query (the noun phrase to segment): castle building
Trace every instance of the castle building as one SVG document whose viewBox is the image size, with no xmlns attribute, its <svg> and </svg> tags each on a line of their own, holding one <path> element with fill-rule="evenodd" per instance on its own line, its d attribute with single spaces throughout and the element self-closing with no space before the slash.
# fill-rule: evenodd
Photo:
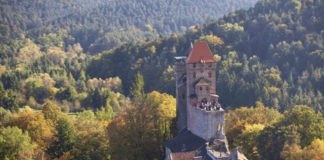
<svg viewBox="0 0 324 160">
<path fill-rule="evenodd" d="M 175 138 L 165 143 L 165 152 L 166 150 L 165 160 L 248 160 L 243 154 L 240 147 L 237 148 L 231 152 L 229 151 L 226 137 L 224 131 L 224 115 L 225 113 L 218 101 L 218 96 L 216 93 L 216 63 L 212 53 L 206 42 L 201 42 L 199 41 L 192 45 L 188 56 L 179 57 L 175 57 L 176 92 L 177 128 L 179 132 Z"/>
</svg>

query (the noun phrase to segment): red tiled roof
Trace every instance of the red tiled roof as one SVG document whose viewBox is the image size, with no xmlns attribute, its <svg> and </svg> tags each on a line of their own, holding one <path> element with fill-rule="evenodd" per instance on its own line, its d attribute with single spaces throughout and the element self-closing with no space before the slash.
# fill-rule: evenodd
<svg viewBox="0 0 324 160">
<path fill-rule="evenodd" d="M 215 62 L 213 55 L 207 43 L 208 42 L 197 41 L 193 46 L 193 47 L 190 52 L 187 61 L 187 63 L 211 63 Z"/>
</svg>

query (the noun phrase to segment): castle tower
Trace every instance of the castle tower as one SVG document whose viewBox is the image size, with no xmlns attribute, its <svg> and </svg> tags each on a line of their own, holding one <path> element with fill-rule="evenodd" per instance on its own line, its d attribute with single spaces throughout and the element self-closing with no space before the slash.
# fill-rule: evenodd
<svg viewBox="0 0 324 160">
<path fill-rule="evenodd" d="M 216 63 L 212 53 L 206 42 L 196 42 L 193 47 L 188 57 L 186 62 L 187 84 L 187 94 L 189 97 L 187 100 L 187 129 L 196 135 L 208 141 L 217 138 L 223 139 L 225 137 L 223 132 L 224 124 L 224 111 L 222 111 L 218 102 L 218 97 L 216 94 Z"/>
<path fill-rule="evenodd" d="M 191 48 L 188 57 L 176 57 L 175 69 L 176 77 L 176 88 L 177 110 L 177 129 L 180 131 L 186 128 L 195 134 L 207 140 L 217 137 L 223 137 L 224 113 L 220 107 L 216 93 L 216 63 L 212 53 L 206 42 L 196 42 Z"/>
<path fill-rule="evenodd" d="M 191 48 L 188 57 L 176 57 L 175 69 L 176 79 L 177 120 L 177 126 L 179 130 L 178 135 L 171 140 L 165 143 L 165 160 L 199 159 L 216 159 L 229 160 L 236 159 L 247 160 L 240 148 L 236 149 L 231 155 L 229 151 L 226 137 L 224 133 L 224 115 L 225 113 L 218 101 L 218 95 L 216 95 L 216 63 L 212 53 L 206 42 L 196 42 Z"/>
</svg>

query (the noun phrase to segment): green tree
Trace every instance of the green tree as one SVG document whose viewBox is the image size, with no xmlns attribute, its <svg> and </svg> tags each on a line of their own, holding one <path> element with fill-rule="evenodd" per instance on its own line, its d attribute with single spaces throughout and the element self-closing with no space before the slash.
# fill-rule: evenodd
<svg viewBox="0 0 324 160">
<path fill-rule="evenodd" d="M 234 143 L 234 146 L 243 146 L 243 151 L 246 156 L 250 159 L 252 160 L 256 160 L 260 159 L 260 156 L 257 150 L 257 139 L 261 132 L 264 128 L 264 125 L 260 124 L 247 124 L 241 134 L 236 138 L 235 139 L 233 143 Z"/>
<path fill-rule="evenodd" d="M 15 92 L 9 89 L 10 90 L 5 90 L 1 82 L 0 85 L 0 107 L 4 107 L 6 109 L 13 111 L 17 111 L 19 107 L 19 102 L 17 96 Z"/>
<path fill-rule="evenodd" d="M 137 73 L 135 78 L 135 82 L 133 83 L 131 87 L 131 91 L 130 93 L 133 98 L 133 99 L 141 101 L 142 99 L 143 101 L 145 96 L 144 87 L 144 80 L 143 76 L 139 73 Z"/>
<path fill-rule="evenodd" d="M 77 117 L 77 121 L 80 122 L 86 122 L 90 121 L 88 122 L 94 121 L 96 117 L 95 116 L 94 112 L 91 110 L 86 110 L 84 111 L 79 113 Z"/>
<path fill-rule="evenodd" d="M 34 147 L 29 136 L 27 132 L 24 132 L 20 129 L 16 127 L 1 127 L 0 130 L 0 159 L 7 160 L 23 158 L 31 158 L 33 153 L 33 149 Z"/>
<path fill-rule="evenodd" d="M 55 126 L 58 120 L 59 120 L 62 115 L 61 109 L 58 105 L 58 104 L 52 101 L 48 100 L 43 104 L 42 111 L 43 114 L 45 119 L 49 121 L 53 126 Z"/>
<path fill-rule="evenodd" d="M 256 136 L 253 134 L 258 134 L 257 131 L 259 131 L 260 127 L 258 125 L 265 126 L 269 126 L 279 121 L 282 117 L 282 115 L 277 111 L 276 110 L 265 107 L 262 102 L 256 102 L 256 106 L 257 107 L 253 108 L 242 107 L 234 110 L 230 110 L 225 116 L 225 131 L 228 138 L 229 144 L 229 145 L 235 147 L 233 146 L 244 144 L 255 144 L 256 140 L 252 138 L 252 142 L 249 141 L 249 139 L 241 138 L 243 139 L 237 139 L 237 137 L 241 136 L 245 136 L 245 134 L 247 134 L 246 136 Z M 251 125 L 257 125 L 255 129 L 250 132 L 246 130 L 248 128 L 247 127 L 251 128 Z M 252 149 L 257 146 L 250 146 L 246 148 Z M 251 158 L 253 157 L 248 157 Z"/>
<path fill-rule="evenodd" d="M 321 113 L 317 113 L 311 108 L 307 106 L 295 106 L 284 112 L 284 116 L 285 118 L 278 124 L 282 126 L 296 125 L 301 136 L 300 143 L 301 146 L 304 147 L 307 145 L 310 145 L 312 141 L 316 138 L 324 139 L 324 128 L 324 118 L 322 114 Z"/>
<path fill-rule="evenodd" d="M 324 139 L 324 120 L 323 115 L 319 113 L 315 113 L 315 112 L 312 108 L 305 106 L 295 106 L 284 112 L 284 118 L 280 121 L 272 126 L 265 128 L 260 134 L 258 138 L 258 150 L 260 155 L 262 159 L 280 159 L 280 153 L 284 148 L 285 145 L 289 145 L 293 144 L 300 145 L 302 148 L 311 144 L 312 141 L 317 138 Z"/>
<path fill-rule="evenodd" d="M 97 120 L 94 113 L 90 110 L 87 110 L 82 112 L 77 115 L 77 121 L 75 122 L 75 126 L 78 132 L 77 133 L 77 140 L 75 143 L 74 149 L 72 151 L 73 159 L 77 159 L 75 160 L 82 159 L 99 159 L 106 160 L 110 158 L 109 151 L 109 143 L 108 136 L 106 133 L 107 122 L 101 120 Z"/>
<path fill-rule="evenodd" d="M 96 114 L 97 119 L 102 120 L 111 120 L 116 114 L 113 110 L 113 109 L 108 100 L 109 99 L 107 99 L 105 108 L 101 108 L 98 110 L 97 110 L 95 114 Z"/>
<path fill-rule="evenodd" d="M 100 91 L 97 87 L 93 92 L 91 99 L 92 97 L 92 104 L 94 108 L 94 109 L 98 109 L 98 108 L 102 107 L 102 98 L 100 92 Z"/>
<path fill-rule="evenodd" d="M 77 94 L 77 92 L 75 88 L 72 86 L 70 86 L 66 88 L 60 91 L 60 92 L 56 94 L 56 98 L 60 100 L 67 100 L 71 101 L 75 99 Z"/>
<path fill-rule="evenodd" d="M 33 141 L 34 142 L 38 145 L 38 149 L 45 150 L 47 149 L 53 137 L 53 126 L 48 123 L 45 119 L 43 114 L 40 112 L 36 112 L 32 110 L 29 108 L 25 108 L 23 111 L 13 114 L 10 116 L 10 120 L 8 124 L 6 125 L 12 126 L 16 126 L 23 130 L 24 131 L 29 133 L 29 135 Z"/>
<path fill-rule="evenodd" d="M 72 125 L 69 121 L 69 120 L 65 118 L 62 118 L 58 120 L 56 128 L 56 132 L 57 132 L 56 136 L 56 140 L 52 143 L 47 152 L 52 158 L 57 157 L 57 158 L 63 155 L 64 153 L 69 152 L 72 150 L 75 145 L 76 141 L 76 134 L 74 129 Z"/>
<path fill-rule="evenodd" d="M 0 108 L 0 127 L 1 127 L 8 123 L 10 119 L 10 115 L 11 115 L 10 111 L 7 110 L 1 107 Z"/>
</svg>

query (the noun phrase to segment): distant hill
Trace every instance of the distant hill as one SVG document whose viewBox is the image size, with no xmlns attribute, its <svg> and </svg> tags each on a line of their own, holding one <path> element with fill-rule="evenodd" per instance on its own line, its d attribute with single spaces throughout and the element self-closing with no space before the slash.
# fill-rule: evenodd
<svg viewBox="0 0 324 160">
<path fill-rule="evenodd" d="M 80 43 L 85 51 L 95 53 L 114 47 L 125 42 L 137 40 L 143 40 L 147 38 L 153 38 L 159 35 L 165 35 L 174 32 L 183 32 L 189 27 L 193 25 L 200 25 L 208 18 L 216 19 L 232 11 L 239 9 L 245 9 L 253 6 L 257 0 L 201 0 L 197 1 L 193 0 L 156 0 L 152 1 L 142 0 L 58 0 L 54 1 L 50 0 L 33 0 L 29 1 L 11 0 L 0 0 L 1 13 L 0 20 L 0 34 L 3 41 L 7 37 L 16 38 L 24 34 L 30 37 L 36 38 L 45 33 L 56 32 L 61 29 L 67 30 L 75 39 L 75 41 Z"/>
</svg>

